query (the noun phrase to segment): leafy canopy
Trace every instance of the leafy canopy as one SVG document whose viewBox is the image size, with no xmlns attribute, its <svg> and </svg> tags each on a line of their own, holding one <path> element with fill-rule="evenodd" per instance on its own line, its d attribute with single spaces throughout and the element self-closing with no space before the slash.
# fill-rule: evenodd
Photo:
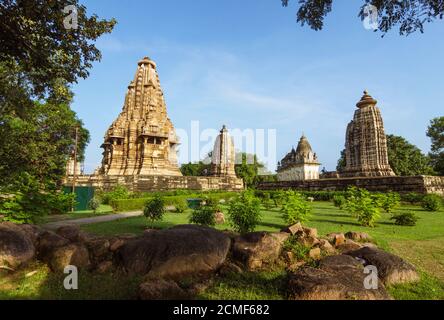
<svg viewBox="0 0 444 320">
<path fill-rule="evenodd" d="M 358 15 L 362 20 L 366 19 L 367 15 L 364 9 L 369 3 L 378 9 L 378 17 L 379 31 L 385 34 L 393 28 L 399 27 L 399 35 L 408 35 L 417 31 L 424 32 L 424 25 L 438 19 L 442 19 L 444 15 L 444 1 L 439 0 L 361 0 L 362 5 Z M 332 10 L 333 0 L 281 0 L 283 6 L 288 6 L 290 2 L 298 2 L 297 20 L 303 27 L 306 23 L 313 29 L 317 31 L 322 29 L 324 25 L 324 19 Z"/>
</svg>

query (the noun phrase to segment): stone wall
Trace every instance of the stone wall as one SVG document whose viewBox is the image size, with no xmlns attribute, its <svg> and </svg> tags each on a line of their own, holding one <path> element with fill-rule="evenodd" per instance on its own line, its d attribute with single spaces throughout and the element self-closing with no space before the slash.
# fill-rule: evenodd
<svg viewBox="0 0 444 320">
<path fill-rule="evenodd" d="M 364 188 L 370 191 L 393 191 L 403 193 L 415 192 L 416 193 L 432 193 L 439 194 L 444 196 L 444 176 L 425 176 L 403 177 L 394 176 L 392 177 L 361 177 L 345 178 L 296 181 L 263 182 L 257 188 L 262 190 L 285 189 L 290 189 L 310 191 L 341 191 L 345 190 L 350 186 L 355 186 L 360 188 Z"/>
<path fill-rule="evenodd" d="M 126 186 L 129 190 L 139 192 L 161 191 L 182 189 L 195 190 L 213 190 L 236 191 L 244 190 L 243 180 L 235 177 L 211 177 L 169 176 L 102 176 L 93 175 L 89 176 L 81 176 L 76 179 L 76 186 L 91 186 L 105 190 L 110 190 L 118 184 Z M 67 186 L 72 186 L 72 178 L 68 178 L 63 185 Z"/>
</svg>

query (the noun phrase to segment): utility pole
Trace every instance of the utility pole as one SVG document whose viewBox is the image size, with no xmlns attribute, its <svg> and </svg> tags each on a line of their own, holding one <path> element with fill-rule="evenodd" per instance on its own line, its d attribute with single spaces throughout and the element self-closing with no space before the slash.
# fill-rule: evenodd
<svg viewBox="0 0 444 320">
<path fill-rule="evenodd" d="M 73 164 L 74 166 L 73 170 L 72 189 L 72 193 L 75 194 L 76 183 L 77 173 L 77 156 L 78 140 L 78 136 L 79 128 L 77 125 L 75 128 L 75 137 L 74 156 L 74 160 Z M 74 205 L 72 208 L 72 211 L 74 211 Z"/>
</svg>

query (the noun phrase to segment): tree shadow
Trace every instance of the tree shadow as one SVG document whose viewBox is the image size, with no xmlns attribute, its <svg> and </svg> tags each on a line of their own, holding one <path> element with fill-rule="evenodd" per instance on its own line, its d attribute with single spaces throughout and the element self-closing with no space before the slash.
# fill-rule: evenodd
<svg viewBox="0 0 444 320">
<path fill-rule="evenodd" d="M 311 219 L 309 220 L 313 222 L 330 223 L 338 225 L 344 225 L 357 226 L 361 226 L 360 224 L 352 222 L 346 221 L 329 220 L 319 219 Z"/>
</svg>

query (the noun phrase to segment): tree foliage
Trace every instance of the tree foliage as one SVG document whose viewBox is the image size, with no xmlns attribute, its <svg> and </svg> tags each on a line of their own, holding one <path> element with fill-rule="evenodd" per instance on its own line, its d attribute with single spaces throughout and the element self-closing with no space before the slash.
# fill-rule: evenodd
<svg viewBox="0 0 444 320">
<path fill-rule="evenodd" d="M 257 156 L 255 155 L 244 153 L 238 153 L 236 156 L 236 161 L 235 170 L 237 177 L 242 178 L 244 182 L 247 187 L 253 187 L 259 180 L 260 170 L 264 168 L 263 164 L 259 162 Z"/>
<path fill-rule="evenodd" d="M 400 0 L 396 1 L 392 0 L 361 0 L 362 5 L 358 15 L 362 21 L 368 17 L 365 8 L 369 4 L 375 6 L 378 10 L 378 30 L 384 34 L 398 26 L 400 35 L 408 35 L 417 31 L 423 33 L 425 24 L 429 23 L 438 19 L 442 19 L 444 15 L 444 0 Z M 315 30 L 322 30 L 325 18 L 332 10 L 333 0 L 298 0 L 297 21 L 303 26 L 306 24 Z M 288 6 L 290 0 L 281 0 L 283 6 Z"/>
<path fill-rule="evenodd" d="M 38 0 L 3 0 L 0 5 L 0 109 L 22 109 L 27 106 L 32 107 L 32 99 L 42 99 L 50 97 L 60 102 L 71 97 L 67 85 L 77 82 L 78 78 L 87 78 L 93 62 L 101 60 L 100 51 L 94 46 L 94 41 L 103 34 L 111 32 L 116 23 L 114 19 L 108 21 L 99 19 L 96 15 L 87 16 L 85 6 L 79 4 L 79 0 L 60 0 L 56 1 Z M 78 27 L 69 29 L 65 28 L 64 22 L 68 15 L 63 9 L 69 5 L 76 6 Z"/>
<path fill-rule="evenodd" d="M 230 223 L 236 232 L 245 233 L 254 231 L 261 218 L 260 207 L 260 200 L 254 196 L 254 194 L 250 191 L 245 191 L 238 197 L 230 202 L 229 210 L 228 212 Z"/>
<path fill-rule="evenodd" d="M 404 138 L 400 136 L 391 135 L 387 135 L 387 143 L 389 163 L 396 175 L 403 176 L 428 175 L 432 175 L 435 173 L 430 163 L 430 158 L 422 153 L 420 149 L 414 145 L 410 143 Z"/>
<path fill-rule="evenodd" d="M 427 130 L 427 135 L 431 140 L 431 151 L 429 155 L 433 166 L 435 171 L 440 175 L 444 175 L 444 115 L 443 117 L 439 117 L 432 119 L 429 126 Z"/>
</svg>

